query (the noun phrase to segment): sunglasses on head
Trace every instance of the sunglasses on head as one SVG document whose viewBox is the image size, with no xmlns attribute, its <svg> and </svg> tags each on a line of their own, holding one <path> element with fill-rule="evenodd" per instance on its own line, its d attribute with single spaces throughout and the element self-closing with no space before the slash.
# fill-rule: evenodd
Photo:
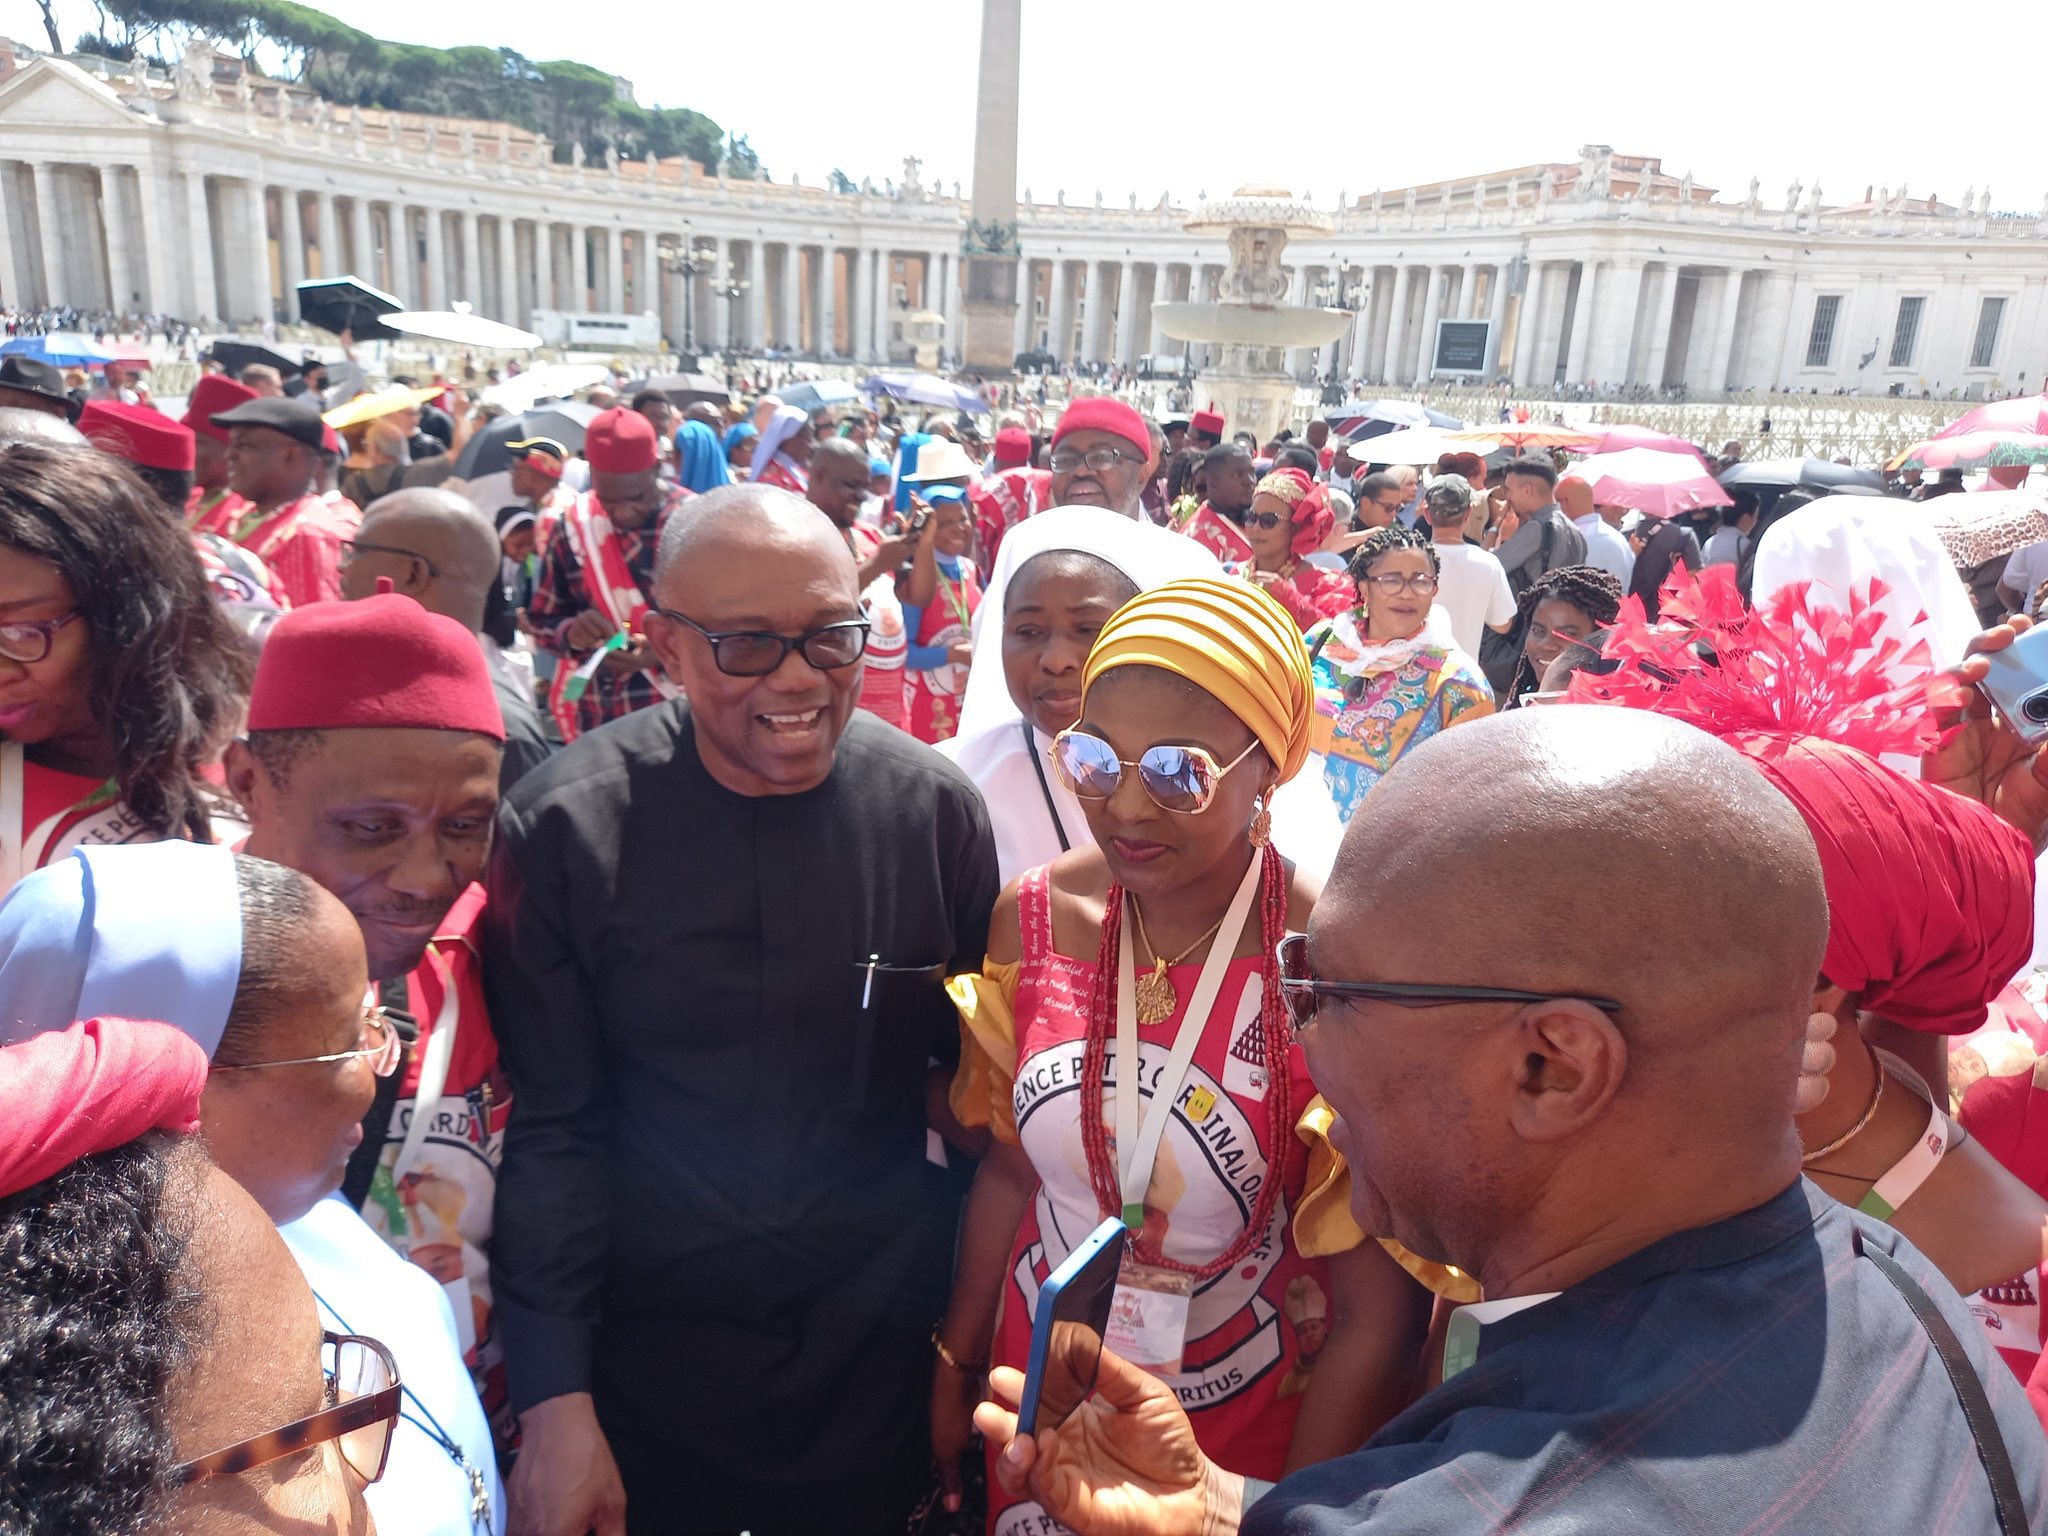
<svg viewBox="0 0 2048 1536">
<path fill-rule="evenodd" d="M 1212 754 L 1199 747 L 1162 743 L 1146 749 L 1136 761 L 1120 759 L 1112 747 L 1101 738 L 1072 727 L 1055 738 L 1049 753 L 1061 781 L 1081 800 L 1107 801 L 1117 792 L 1125 768 L 1136 768 L 1141 786 L 1156 805 L 1169 812 L 1192 815 L 1206 810 L 1212 803 L 1222 778 L 1245 760 L 1259 743 L 1255 741 L 1229 763 L 1219 766 Z"/>
</svg>

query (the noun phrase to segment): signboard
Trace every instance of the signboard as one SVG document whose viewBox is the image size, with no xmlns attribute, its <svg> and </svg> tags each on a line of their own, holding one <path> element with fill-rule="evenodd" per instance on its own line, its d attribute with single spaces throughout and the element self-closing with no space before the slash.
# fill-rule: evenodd
<svg viewBox="0 0 2048 1536">
<path fill-rule="evenodd" d="M 1491 320 L 1439 320 L 1430 373 L 1442 374 L 1485 375 L 1492 325 Z"/>
</svg>

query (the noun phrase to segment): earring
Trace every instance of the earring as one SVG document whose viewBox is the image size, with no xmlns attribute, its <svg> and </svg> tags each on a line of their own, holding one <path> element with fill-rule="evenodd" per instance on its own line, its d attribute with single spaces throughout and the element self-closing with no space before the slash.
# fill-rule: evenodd
<svg viewBox="0 0 2048 1536">
<path fill-rule="evenodd" d="M 1262 794 L 1256 802 L 1258 808 L 1250 826 L 1249 839 L 1254 848 L 1264 848 L 1271 840 L 1271 812 L 1266 803 L 1266 797 Z"/>
</svg>

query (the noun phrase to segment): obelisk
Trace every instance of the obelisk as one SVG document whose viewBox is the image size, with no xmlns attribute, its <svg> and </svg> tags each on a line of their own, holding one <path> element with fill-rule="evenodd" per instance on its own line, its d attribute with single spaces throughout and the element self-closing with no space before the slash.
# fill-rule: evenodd
<svg viewBox="0 0 2048 1536">
<path fill-rule="evenodd" d="M 1019 54 L 1022 0 L 982 0 L 982 11 L 971 215 L 963 240 L 965 271 L 963 362 L 968 369 L 1009 369 L 1014 361 L 1015 326 L 1019 301 L 1016 202 L 1020 84 Z"/>
</svg>

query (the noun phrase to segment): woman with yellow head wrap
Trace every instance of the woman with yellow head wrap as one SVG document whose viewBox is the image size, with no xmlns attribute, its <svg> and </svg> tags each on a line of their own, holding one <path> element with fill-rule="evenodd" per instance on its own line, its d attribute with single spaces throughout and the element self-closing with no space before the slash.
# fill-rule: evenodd
<svg viewBox="0 0 2048 1536">
<path fill-rule="evenodd" d="M 982 1363 L 1024 1364 L 1037 1286 L 1105 1215 L 1121 1214 L 1131 1229 L 1122 1289 L 1148 1326 L 1110 1345 L 1177 1383 L 1211 1459 L 1259 1478 L 1350 1450 L 1402 1405 L 1406 1373 L 1426 1321 L 1428 1297 L 1376 1244 L 1360 1244 L 1327 1260 L 1303 1257 L 1290 1229 L 1307 1177 L 1307 1153 L 1294 1124 L 1316 1091 L 1280 1007 L 1275 949 L 1282 935 L 1305 924 L 1318 889 L 1270 844 L 1272 795 L 1307 763 L 1314 704 L 1307 650 L 1288 612 L 1254 585 L 1198 577 L 1169 583 L 1131 599 L 1103 627 L 1083 667 L 1081 718 L 1055 739 L 1048 766 L 1078 797 L 1094 840 L 1023 876 L 998 901 L 983 973 L 952 983 L 965 1028 L 952 1105 L 963 1123 L 993 1132 L 969 1205 L 952 1304 L 939 1331 L 933 1410 L 935 1450 L 945 1475 L 954 1475 Z M 1288 1287 L 1304 1275 L 1334 1297 L 1329 1338 L 1303 1340 L 1286 1316 Z M 992 1476 L 992 1525 L 1009 1527 L 1024 1510 L 1005 1503 Z"/>
</svg>

